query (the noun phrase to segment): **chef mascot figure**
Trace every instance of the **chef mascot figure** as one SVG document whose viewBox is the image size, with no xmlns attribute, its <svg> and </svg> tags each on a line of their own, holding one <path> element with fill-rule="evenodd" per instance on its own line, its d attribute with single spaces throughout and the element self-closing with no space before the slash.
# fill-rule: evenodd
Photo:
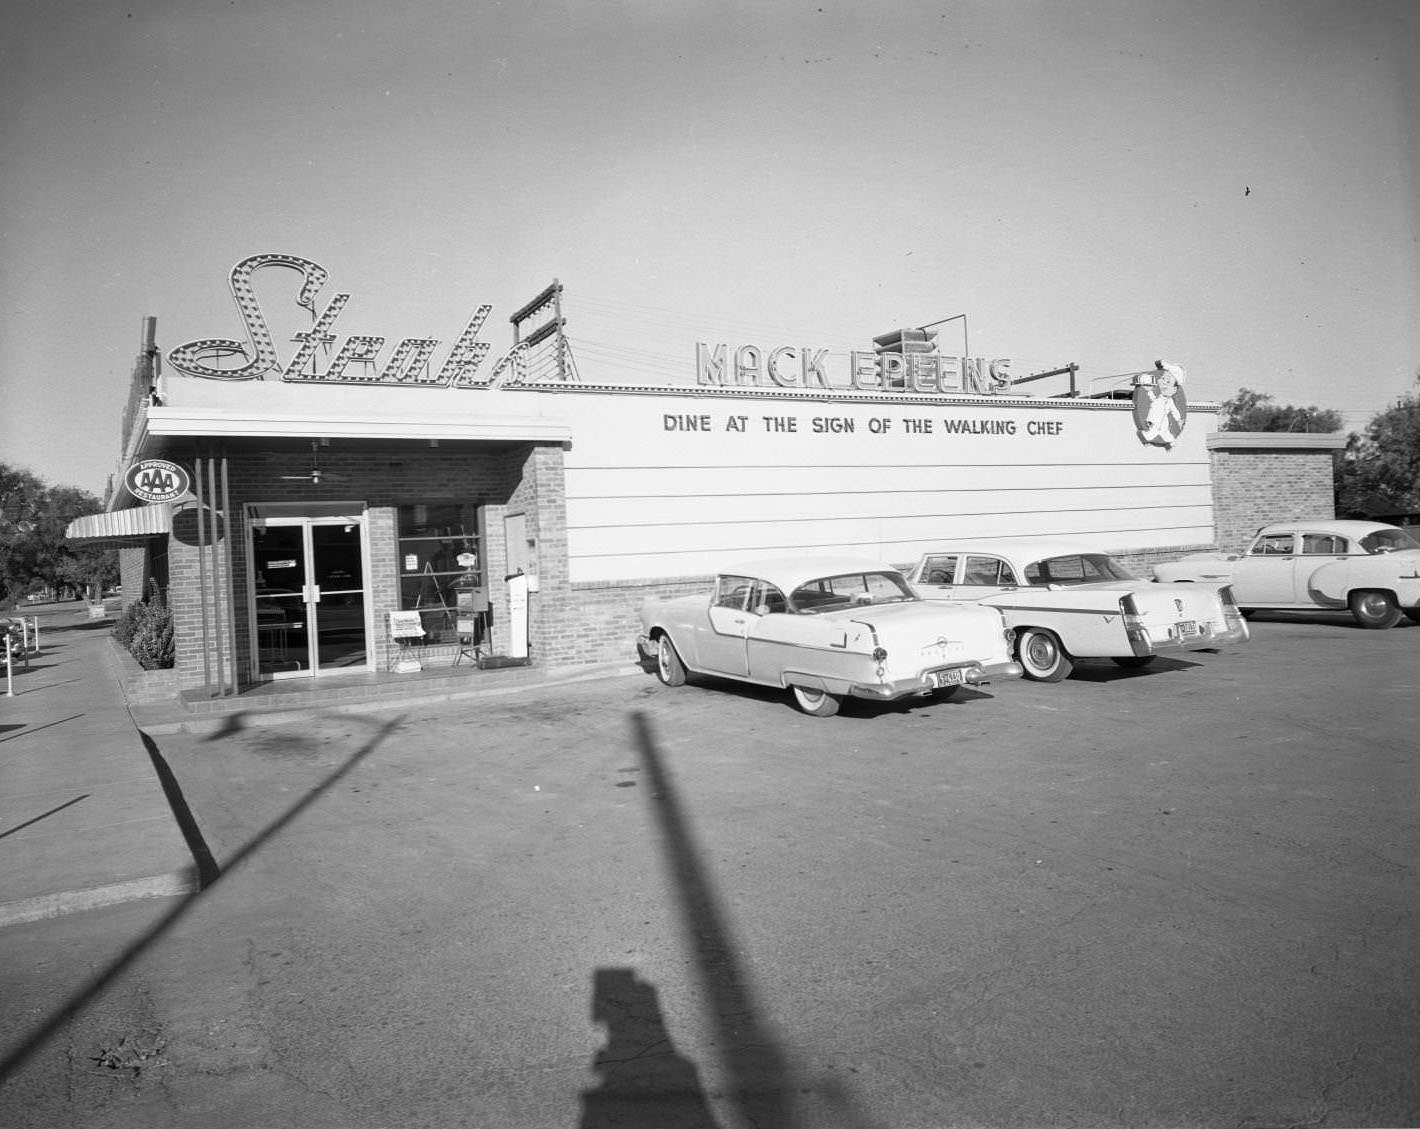
<svg viewBox="0 0 1420 1129">
<path fill-rule="evenodd" d="M 1184 390 L 1185 373 L 1182 366 L 1158 359 L 1153 373 L 1140 373 L 1132 394 L 1134 419 L 1141 443 L 1171 449 L 1183 429 L 1187 414 L 1187 405 Z"/>
</svg>

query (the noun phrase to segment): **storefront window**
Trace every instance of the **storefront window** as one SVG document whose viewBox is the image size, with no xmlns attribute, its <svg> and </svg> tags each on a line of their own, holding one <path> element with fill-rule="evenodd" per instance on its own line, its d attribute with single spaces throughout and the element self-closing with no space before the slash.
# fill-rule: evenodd
<svg viewBox="0 0 1420 1129">
<path fill-rule="evenodd" d="M 476 520 L 476 504 L 439 503 L 398 507 L 398 565 L 401 610 L 418 610 L 426 633 L 424 643 L 454 643 L 460 634 L 459 622 L 487 609 L 487 597 Z"/>
</svg>

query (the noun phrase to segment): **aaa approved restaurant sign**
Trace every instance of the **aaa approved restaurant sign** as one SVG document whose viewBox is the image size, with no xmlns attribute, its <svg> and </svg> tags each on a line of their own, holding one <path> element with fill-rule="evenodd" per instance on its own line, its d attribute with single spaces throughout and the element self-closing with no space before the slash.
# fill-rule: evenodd
<svg viewBox="0 0 1420 1129">
<path fill-rule="evenodd" d="M 153 503 L 169 502 L 177 500 L 188 494 L 191 488 L 191 479 L 186 469 L 175 463 L 165 460 L 150 459 L 141 461 L 130 467 L 125 475 L 125 486 L 132 496 L 144 502 Z"/>
</svg>

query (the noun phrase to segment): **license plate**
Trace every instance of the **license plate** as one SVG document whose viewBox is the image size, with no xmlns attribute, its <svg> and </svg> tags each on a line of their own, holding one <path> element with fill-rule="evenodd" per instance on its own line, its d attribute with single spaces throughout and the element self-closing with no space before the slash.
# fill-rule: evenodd
<svg viewBox="0 0 1420 1129">
<path fill-rule="evenodd" d="M 961 685 L 964 680 L 964 672 L 959 668 L 929 672 L 929 678 L 933 688 L 940 688 L 953 685 Z"/>
<path fill-rule="evenodd" d="M 1174 637 L 1181 639 L 1192 638 L 1197 636 L 1201 633 L 1197 621 L 1190 620 L 1179 622 L 1174 629 Z"/>
</svg>

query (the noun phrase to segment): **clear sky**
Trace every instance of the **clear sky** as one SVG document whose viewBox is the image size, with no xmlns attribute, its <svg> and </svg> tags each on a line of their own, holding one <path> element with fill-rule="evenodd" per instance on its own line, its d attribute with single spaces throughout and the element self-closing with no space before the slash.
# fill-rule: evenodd
<svg viewBox="0 0 1420 1129">
<path fill-rule="evenodd" d="M 244 337 L 225 279 L 238 259 L 275 250 L 314 259 L 331 273 L 321 304 L 336 290 L 353 294 L 336 332 L 454 338 L 480 302 L 495 306 L 485 334 L 498 357 L 512 342 L 506 317 L 555 277 L 564 282 L 567 325 L 585 379 L 619 363 L 676 381 L 694 379 L 695 341 L 869 348 L 873 334 L 966 313 L 972 353 L 1013 359 L 1016 374 L 1078 362 L 1086 379 L 1150 367 L 1160 356 L 1186 366 L 1191 399 L 1224 399 L 1246 385 L 1288 402 L 1340 409 L 1354 429 L 1414 386 L 1420 352 L 1420 6 L 1412 0 L 1053 0 L 726 2 L 679 0 L 404 0 L 54 0 L 10 7 L 0 45 L 0 459 L 99 494 L 119 455 L 120 423 L 143 316 L 155 315 L 162 349 L 201 337 Z M 291 304 L 290 272 L 276 271 L 262 302 Z M 960 322 L 942 328 L 941 351 L 956 352 Z"/>
</svg>

